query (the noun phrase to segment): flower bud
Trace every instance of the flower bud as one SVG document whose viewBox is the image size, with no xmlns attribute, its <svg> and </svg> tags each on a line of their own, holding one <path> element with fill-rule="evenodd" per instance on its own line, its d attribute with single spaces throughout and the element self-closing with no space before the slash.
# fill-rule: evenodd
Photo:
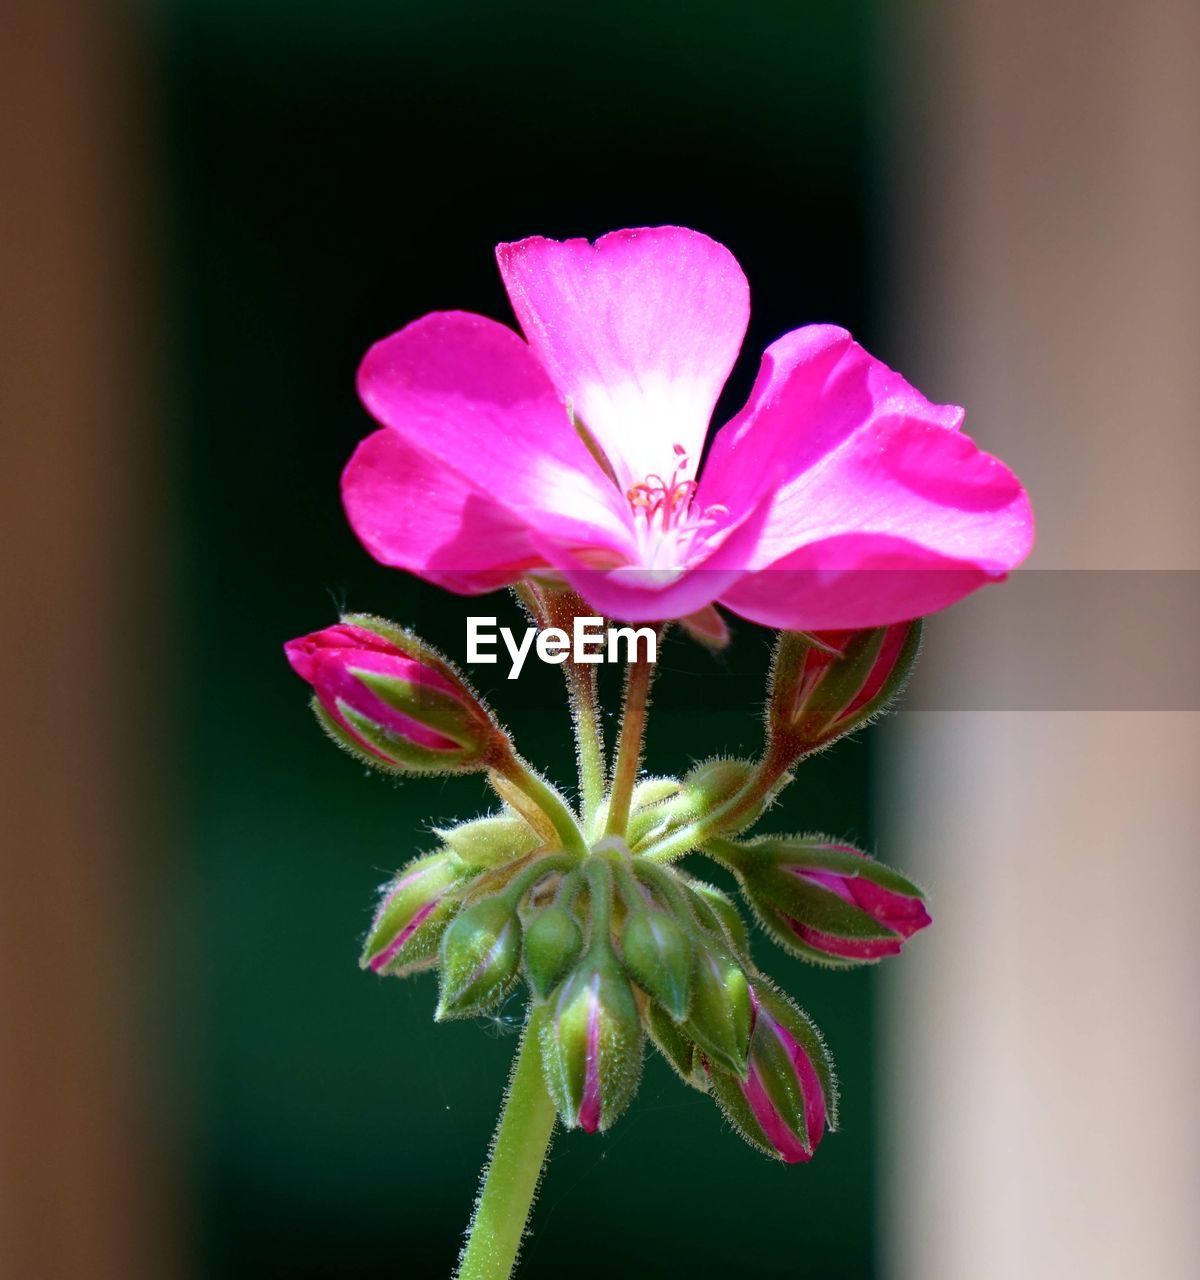
<svg viewBox="0 0 1200 1280">
<path fill-rule="evenodd" d="M 709 813 L 741 790 L 754 771 L 754 765 L 747 761 L 725 758 L 714 758 L 696 766 L 656 803 L 649 803 L 639 811 L 635 806 L 630 825 L 630 842 L 634 847 L 659 838 L 675 828 Z M 761 813 L 761 809 L 748 815 L 747 824 Z"/>
<path fill-rule="evenodd" d="M 907 940 L 932 922 L 921 889 L 906 877 L 850 846 L 819 839 L 763 839 L 737 845 L 721 840 L 712 852 L 735 868 L 744 893 L 767 930 L 785 947 L 812 960 L 843 966 L 869 962 L 899 953 Z"/>
<path fill-rule="evenodd" d="M 704 1053 L 738 1075 L 744 1074 L 753 1019 L 749 985 L 742 967 L 725 947 L 710 936 L 695 936 L 697 955 L 690 1012 L 682 1028 Z"/>
<path fill-rule="evenodd" d="M 584 939 L 583 932 L 572 911 L 561 902 L 552 902 L 526 919 L 524 930 L 524 962 L 526 979 L 536 999 L 544 1000 L 571 968 L 582 950 Z"/>
<path fill-rule="evenodd" d="M 435 828 L 435 833 L 442 842 L 470 866 L 485 868 L 499 867 L 522 858 L 535 851 L 544 842 L 541 834 L 533 829 L 522 816 L 511 811 L 482 817 L 447 828 Z"/>
<path fill-rule="evenodd" d="M 439 1001 L 435 1015 L 437 1021 L 481 1013 L 497 1003 L 511 988 L 517 979 L 521 953 L 521 924 L 509 894 L 501 892 L 478 900 L 462 910 L 446 930 L 442 938 Z"/>
<path fill-rule="evenodd" d="M 634 844 L 647 832 L 661 823 L 661 803 L 680 792 L 681 783 L 678 778 L 663 776 L 652 776 L 640 780 L 636 785 L 632 794 L 629 827 L 629 844 Z M 606 823 L 608 810 L 607 797 L 600 807 L 596 823 L 597 829 L 603 829 Z"/>
<path fill-rule="evenodd" d="M 652 1001 L 647 1001 L 642 1011 L 643 1024 L 650 1039 L 668 1063 L 686 1084 L 705 1092 L 709 1090 L 709 1081 L 702 1065 L 695 1045 L 678 1024 L 660 1005 Z"/>
<path fill-rule="evenodd" d="M 747 1072 L 742 1080 L 710 1064 L 708 1068 L 714 1092 L 728 1119 L 747 1141 L 786 1163 L 810 1161 L 827 1127 L 834 1128 L 836 1099 L 831 1059 L 813 1023 L 785 997 L 762 983 L 756 983 L 753 993 L 755 1018 Z"/>
<path fill-rule="evenodd" d="M 814 633 L 782 633 L 776 648 L 768 717 L 772 737 L 786 740 L 798 756 L 822 748 L 870 720 L 898 694 L 911 672 L 920 643 L 921 625 L 920 620 L 873 629 Z"/>
<path fill-rule="evenodd" d="M 654 905 L 647 905 L 630 910 L 626 916 L 620 939 L 620 953 L 627 973 L 653 1000 L 657 1002 L 677 1021 L 686 1016 L 691 1000 L 692 972 L 694 968 L 694 949 L 687 933 L 667 912 Z"/>
<path fill-rule="evenodd" d="M 323 726 L 339 744 L 375 767 L 430 772 L 482 768 L 482 757 L 500 731 L 452 667 L 412 637 L 384 622 L 357 617 L 289 642 L 284 650 L 293 668 L 315 691 L 314 707 Z"/>
<path fill-rule="evenodd" d="M 590 1133 L 607 1129 L 627 1106 L 637 1088 L 643 1049 L 642 1029 L 633 992 L 605 947 L 595 948 L 547 1001 L 535 1007 L 533 1017 L 538 1031 L 547 1088 L 566 1127 L 579 1127 Z"/>
<path fill-rule="evenodd" d="M 724 936 L 737 955 L 748 956 L 750 952 L 749 934 L 746 925 L 733 901 L 719 889 L 703 881 L 687 878 L 686 884 L 692 904 L 704 926 Z"/>
<path fill-rule="evenodd" d="M 475 873 L 452 853 L 444 851 L 413 860 L 381 892 L 381 900 L 366 940 L 360 963 L 361 967 L 380 974 L 402 976 L 435 963 L 442 933 L 458 905 L 454 891 Z"/>
</svg>

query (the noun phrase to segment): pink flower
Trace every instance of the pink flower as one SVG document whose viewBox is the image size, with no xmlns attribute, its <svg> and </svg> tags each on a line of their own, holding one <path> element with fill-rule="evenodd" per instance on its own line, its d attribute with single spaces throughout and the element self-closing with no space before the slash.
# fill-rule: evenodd
<svg viewBox="0 0 1200 1280">
<path fill-rule="evenodd" d="M 715 434 L 701 468 L 712 410 L 739 351 L 748 318 L 748 287 L 737 262 L 723 246 L 692 230 L 664 227 L 614 232 L 595 241 L 532 238 L 497 248 L 500 270 L 527 341 L 494 320 L 462 312 L 431 313 L 370 348 L 357 377 L 362 401 L 383 427 L 361 443 L 343 475 L 344 500 L 353 528 L 375 558 L 460 593 L 486 592 L 532 573 L 567 581 L 599 612 L 636 622 L 686 616 L 716 603 L 761 624 L 798 630 L 860 628 L 900 622 L 942 608 L 1022 562 L 1032 544 L 1033 522 L 1027 495 L 1011 471 L 961 433 L 962 409 L 932 404 L 838 328 L 819 324 L 792 331 L 768 347 L 747 406 Z"/>
</svg>

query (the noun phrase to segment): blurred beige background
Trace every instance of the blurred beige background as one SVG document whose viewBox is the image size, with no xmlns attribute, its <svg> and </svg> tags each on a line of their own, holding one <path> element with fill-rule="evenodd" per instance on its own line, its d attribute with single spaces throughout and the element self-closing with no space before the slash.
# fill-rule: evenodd
<svg viewBox="0 0 1200 1280">
<path fill-rule="evenodd" d="M 888 973 L 888 1021 L 880 1050 L 890 1090 L 881 1273 L 903 1280 L 1060 1280 L 1066 1277 L 1184 1279 L 1200 1275 L 1200 1012 L 1195 995 L 1200 969 L 1200 716 L 1193 711 L 961 711 L 906 713 L 891 724 L 881 826 L 897 840 L 896 859 L 937 888 L 930 943 Z M 970 406 L 967 426 L 1014 464 L 1033 492 L 1039 520 L 1036 569 L 1200 569 L 1200 417 L 1195 386 L 1200 325 L 1200 6 L 1180 1 L 1048 5 L 1022 1 L 903 7 L 892 11 L 880 52 L 895 74 L 892 169 L 897 208 L 892 269 L 897 330 L 921 386 Z M 1139 626 L 1132 616 L 1081 639 L 1032 609 L 1019 623 L 1045 647 L 1047 669 L 1107 670 Z M 981 612 L 964 609 L 939 621 L 941 645 L 963 645 L 983 669 L 1010 667 Z M 1166 625 L 1196 626 L 1194 591 Z"/>
</svg>

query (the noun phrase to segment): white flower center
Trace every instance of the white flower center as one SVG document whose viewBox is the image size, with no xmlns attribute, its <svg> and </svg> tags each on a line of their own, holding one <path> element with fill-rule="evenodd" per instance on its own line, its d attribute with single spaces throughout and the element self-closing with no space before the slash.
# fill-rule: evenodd
<svg viewBox="0 0 1200 1280">
<path fill-rule="evenodd" d="M 641 567 L 663 571 L 682 571 L 716 534 L 729 510 L 719 503 L 696 513 L 691 507 L 699 485 L 691 478 L 688 457 L 682 445 L 674 444 L 673 449 L 677 462 L 668 480 L 654 472 L 627 490 L 626 497 L 634 514 Z"/>
</svg>

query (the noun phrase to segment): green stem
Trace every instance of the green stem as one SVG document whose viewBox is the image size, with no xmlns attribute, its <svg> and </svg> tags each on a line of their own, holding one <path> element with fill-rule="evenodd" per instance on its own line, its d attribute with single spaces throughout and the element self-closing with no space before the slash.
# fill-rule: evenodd
<svg viewBox="0 0 1200 1280">
<path fill-rule="evenodd" d="M 636 658 L 627 668 L 620 740 L 609 803 L 606 835 L 626 837 L 633 792 L 641 761 L 650 688 L 655 666 L 645 659 Z"/>
<path fill-rule="evenodd" d="M 668 862 L 684 855 L 719 833 L 739 830 L 755 807 L 770 794 L 795 758 L 795 752 L 786 746 L 779 750 L 769 750 L 744 788 L 712 811 L 680 827 L 639 851 L 639 859 Z"/>
<path fill-rule="evenodd" d="M 595 668 L 585 667 L 568 660 L 565 670 L 576 742 L 584 830 L 590 834 L 603 799 L 606 769 L 603 733 L 601 723 Z"/>
<path fill-rule="evenodd" d="M 586 855 L 587 847 L 575 816 L 559 792 L 505 744 L 504 750 L 490 761 L 490 767 L 525 795 L 547 818 L 566 851 L 581 857 Z"/>
<path fill-rule="evenodd" d="M 583 827 L 591 835 L 596 816 L 603 802 L 606 769 L 604 739 L 599 710 L 595 665 L 577 663 L 569 655 L 564 668 L 577 747 Z M 570 633 L 576 618 L 590 611 L 574 591 L 546 588 L 536 588 L 526 582 L 514 587 L 514 592 L 538 627 L 557 626 Z"/>
<path fill-rule="evenodd" d="M 554 1128 L 556 1113 L 543 1081 L 537 1038 L 527 1021 L 463 1253 L 457 1270 L 457 1280 L 506 1280 L 512 1274 Z"/>
</svg>

